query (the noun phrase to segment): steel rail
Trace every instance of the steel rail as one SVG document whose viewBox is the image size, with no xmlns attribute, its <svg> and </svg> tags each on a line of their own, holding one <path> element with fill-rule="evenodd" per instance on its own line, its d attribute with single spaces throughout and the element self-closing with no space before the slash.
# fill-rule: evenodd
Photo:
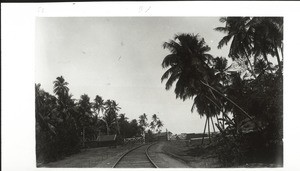
<svg viewBox="0 0 300 171">
<path fill-rule="evenodd" d="M 155 168 L 159 168 L 150 157 L 149 152 L 149 148 L 155 144 L 157 144 L 155 143 L 157 142 L 153 143 L 147 147 L 147 149 L 145 151 L 147 157 L 152 164 Z"/>
<path fill-rule="evenodd" d="M 126 155 L 135 150 L 143 146 L 147 145 L 148 144 L 144 144 L 140 145 L 129 150 L 122 154 L 112 167 L 113 168 L 115 168 Z M 149 145 L 145 151 L 147 158 L 150 162 L 155 168 L 159 168 L 158 167 L 153 161 L 150 157 L 148 151 L 151 146 L 155 144 L 156 143 L 153 143 Z"/>
</svg>

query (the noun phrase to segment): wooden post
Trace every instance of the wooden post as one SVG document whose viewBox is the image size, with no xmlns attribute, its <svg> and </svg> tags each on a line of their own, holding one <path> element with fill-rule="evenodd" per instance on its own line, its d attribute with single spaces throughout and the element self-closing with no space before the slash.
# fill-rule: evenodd
<svg viewBox="0 0 300 171">
<path fill-rule="evenodd" d="M 201 145 L 203 144 L 205 132 L 206 131 L 207 119 L 206 117 L 206 119 L 204 128 L 204 132 L 203 133 Z"/>
<path fill-rule="evenodd" d="M 209 140 L 211 143 L 210 131 L 210 127 L 209 116 L 207 116 L 207 121 L 208 119 L 207 123 L 208 121 L 208 134 Z"/>
</svg>

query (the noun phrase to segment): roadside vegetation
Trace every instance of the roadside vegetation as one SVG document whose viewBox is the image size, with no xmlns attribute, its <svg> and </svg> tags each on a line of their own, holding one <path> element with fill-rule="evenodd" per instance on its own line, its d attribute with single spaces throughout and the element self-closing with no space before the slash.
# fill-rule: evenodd
<svg viewBox="0 0 300 171">
<path fill-rule="evenodd" d="M 186 33 L 175 35 L 173 40 L 164 43 L 163 48 L 169 50 L 170 54 L 165 57 L 162 62 L 162 67 L 166 70 L 161 79 L 162 83 L 166 79 L 165 87 L 167 91 L 173 86 L 175 86 L 175 97 L 184 100 L 189 99 L 193 99 L 194 103 L 190 110 L 196 110 L 199 115 L 206 118 L 204 133 L 208 130 L 209 144 L 202 143 L 202 145 L 194 149 L 194 153 L 198 151 L 199 155 L 208 149 L 213 151 L 218 157 L 223 166 L 228 167 L 242 165 L 248 163 L 272 163 L 283 164 L 283 56 L 283 18 L 277 17 L 221 17 L 220 22 L 225 23 L 223 27 L 214 28 L 217 31 L 226 34 L 219 42 L 218 48 L 220 49 L 224 46 L 230 46 L 229 54 L 225 57 L 213 56 L 210 52 L 210 48 L 205 42 L 204 38 L 200 34 Z M 215 129 L 215 126 L 220 134 L 211 138 L 211 128 Z M 217 119 L 218 123 L 213 123 L 212 117 Z"/>
<path fill-rule="evenodd" d="M 80 99 L 74 99 L 68 88 L 68 84 L 62 76 L 60 76 L 52 83 L 54 84 L 53 95 L 43 90 L 40 84 L 35 84 L 36 126 L 36 155 L 38 163 L 45 163 L 61 159 L 66 156 L 80 152 L 80 149 L 86 148 L 85 142 L 91 141 L 95 141 L 102 135 L 117 135 L 117 144 L 121 146 L 124 138 L 142 137 L 146 129 L 150 126 L 148 132 L 151 133 L 160 132 L 163 125 L 155 113 L 152 117 L 153 121 L 151 121 L 150 125 L 147 123 L 147 115 L 145 114 L 140 116 L 139 120 L 134 119 L 129 121 L 124 113 L 119 113 L 120 107 L 116 101 L 110 99 L 104 100 L 101 96 L 97 95 L 92 102 L 90 98 L 87 94 L 80 95 Z"/>
</svg>

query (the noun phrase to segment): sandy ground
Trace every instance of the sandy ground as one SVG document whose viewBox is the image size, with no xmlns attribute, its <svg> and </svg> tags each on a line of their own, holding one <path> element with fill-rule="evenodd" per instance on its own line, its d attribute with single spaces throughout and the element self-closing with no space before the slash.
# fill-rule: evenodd
<svg viewBox="0 0 300 171">
<path fill-rule="evenodd" d="M 51 162 L 46 164 L 43 164 L 39 167 L 60 168 L 80 168 L 101 167 L 110 167 L 114 164 L 113 162 L 121 155 L 126 151 L 135 146 L 119 146 L 115 148 L 102 147 L 98 148 L 94 148 L 83 150 L 80 153 L 72 155 L 73 156 L 66 157 L 63 159 L 55 162 Z"/>
<path fill-rule="evenodd" d="M 221 167 L 221 165 L 216 156 L 212 155 L 202 155 L 197 157 L 195 156 L 191 156 L 187 151 L 191 148 L 186 142 L 180 141 L 171 141 L 167 142 L 164 142 L 162 149 L 164 153 L 169 155 L 182 161 L 187 165 L 190 167 L 195 168 L 216 168 Z"/>
<path fill-rule="evenodd" d="M 189 147 L 185 143 L 181 142 L 177 143 L 171 142 L 160 142 L 150 147 L 149 155 L 159 168 L 198 168 L 219 167 L 219 163 L 215 157 L 208 156 L 194 157 L 187 154 L 186 155 L 186 151 Z M 60 168 L 89 168 L 93 167 L 102 168 L 111 168 L 120 157 L 123 153 L 132 148 L 139 145 L 138 143 L 137 145 L 125 146 L 119 146 L 115 148 L 111 148 L 105 147 L 88 149 L 84 150 L 80 153 L 70 156 L 58 161 L 44 164 L 39 167 Z"/>
<path fill-rule="evenodd" d="M 163 142 L 161 142 L 154 145 L 150 148 L 149 156 L 150 154 L 150 156 L 159 168 L 189 168 L 190 166 L 186 163 L 185 162 L 170 156 L 171 155 L 167 155 L 163 150 L 163 146 L 167 143 Z"/>
</svg>

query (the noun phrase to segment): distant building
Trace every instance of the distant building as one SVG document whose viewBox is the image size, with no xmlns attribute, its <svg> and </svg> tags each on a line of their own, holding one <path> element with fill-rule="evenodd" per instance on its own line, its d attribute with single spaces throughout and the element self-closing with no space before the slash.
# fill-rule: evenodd
<svg viewBox="0 0 300 171">
<path fill-rule="evenodd" d="M 167 141 L 168 139 L 168 137 L 167 132 L 160 132 L 162 133 L 157 133 L 153 135 L 155 140 L 160 141 Z"/>
<path fill-rule="evenodd" d="M 97 139 L 93 141 L 89 141 L 85 142 L 85 146 L 89 148 L 102 147 L 109 147 L 116 146 L 117 144 L 116 137 L 118 136 L 115 134 L 111 135 L 102 135 L 98 137 L 97 138 Z"/>
<path fill-rule="evenodd" d="M 199 133 L 188 133 L 190 134 L 186 134 L 186 138 L 184 139 L 189 140 L 197 138 L 207 137 L 208 135 L 207 134 Z"/>
</svg>

